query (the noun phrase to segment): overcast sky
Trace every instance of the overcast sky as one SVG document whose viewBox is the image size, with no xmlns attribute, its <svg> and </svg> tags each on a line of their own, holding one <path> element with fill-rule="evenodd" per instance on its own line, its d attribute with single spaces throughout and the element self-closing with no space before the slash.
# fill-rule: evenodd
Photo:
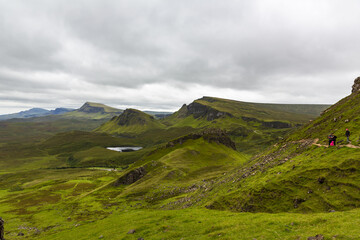
<svg viewBox="0 0 360 240">
<path fill-rule="evenodd" d="M 184 103 L 189 103 L 203 96 L 211 96 L 253 102 L 333 104 L 350 93 L 354 79 L 360 75 L 360 0 L 196 0 L 50 0 L 0 0 L 0 114 L 15 112 L 33 107 L 53 108 L 58 107 L 78 108 L 86 101 L 100 102 L 118 108 L 134 107 L 144 110 L 177 110 Z"/>
</svg>

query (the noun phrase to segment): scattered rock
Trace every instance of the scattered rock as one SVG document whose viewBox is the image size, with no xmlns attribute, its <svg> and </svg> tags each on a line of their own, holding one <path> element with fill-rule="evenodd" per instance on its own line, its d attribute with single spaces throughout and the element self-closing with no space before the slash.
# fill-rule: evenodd
<svg viewBox="0 0 360 240">
<path fill-rule="evenodd" d="M 337 212 L 335 210 L 331 210 L 328 212 Z"/>
<path fill-rule="evenodd" d="M 72 220 L 70 216 L 69 218 L 68 216 L 67 221 L 71 221 Z"/>
<path fill-rule="evenodd" d="M 144 238 L 139 238 L 136 240 L 144 240 Z"/>
<path fill-rule="evenodd" d="M 348 123 L 349 121 L 349 119 L 347 119 L 343 122 Z"/>
<path fill-rule="evenodd" d="M 333 119 L 335 123 L 336 121 L 337 123 L 337 118 L 336 117 Z"/>
<path fill-rule="evenodd" d="M 99 238 L 100 239 L 104 238 L 104 236 L 102 235 L 100 235 Z"/>
<path fill-rule="evenodd" d="M 137 231 L 134 229 L 130 229 L 132 230 L 129 230 L 127 234 L 133 234 Z"/>
<path fill-rule="evenodd" d="M 305 202 L 305 200 L 300 198 L 297 198 L 293 200 L 294 206 L 294 208 L 298 208 L 298 207 L 301 203 Z"/>
<path fill-rule="evenodd" d="M 321 184 L 323 184 L 325 181 L 326 180 L 325 177 L 319 177 L 317 181 Z"/>
<path fill-rule="evenodd" d="M 21 232 L 20 232 L 16 235 L 19 236 L 24 236 L 25 234 Z"/>
<path fill-rule="evenodd" d="M 314 237 L 308 237 L 307 240 L 324 240 L 324 236 L 320 234 L 319 234 Z"/>
</svg>

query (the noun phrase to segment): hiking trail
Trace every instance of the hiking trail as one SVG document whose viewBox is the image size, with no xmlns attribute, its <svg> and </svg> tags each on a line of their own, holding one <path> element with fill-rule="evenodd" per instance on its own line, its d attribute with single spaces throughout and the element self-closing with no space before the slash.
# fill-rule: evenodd
<svg viewBox="0 0 360 240">
<path fill-rule="evenodd" d="M 358 146 L 352 145 L 351 143 L 344 145 L 337 145 L 333 147 L 346 147 L 350 148 L 359 149 L 360 147 Z M 329 145 L 323 145 L 319 143 L 318 144 L 319 139 L 317 137 L 312 144 L 319 147 L 329 147 Z"/>
</svg>

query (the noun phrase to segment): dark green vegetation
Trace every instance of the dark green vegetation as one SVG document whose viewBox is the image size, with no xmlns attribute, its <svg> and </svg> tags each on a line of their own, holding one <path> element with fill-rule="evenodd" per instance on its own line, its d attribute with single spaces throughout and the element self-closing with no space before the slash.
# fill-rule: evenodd
<svg viewBox="0 0 360 240">
<path fill-rule="evenodd" d="M 100 239 L 137 239 L 141 237 L 145 239 L 304 239 L 320 233 L 329 239 L 356 239 L 360 231 L 352 226 L 358 223 L 358 189 L 359 149 L 319 147 L 312 145 L 313 139 L 302 140 L 302 134 L 310 126 L 300 127 L 316 116 L 310 114 L 325 107 L 297 105 L 294 110 L 287 105 L 257 104 L 205 97 L 185 106 L 171 116 L 161 119 L 157 119 L 138 110 L 129 109 L 100 126 L 94 127 L 95 131 L 80 131 L 74 128 L 69 131 L 53 131 L 36 142 L 13 144 L 4 141 L 0 147 L 0 214 L 5 219 L 8 239 Z M 108 146 L 141 146 L 145 149 L 132 152 L 118 152 L 107 150 Z M 87 119 L 77 115 L 78 120 L 82 119 L 85 127 Z M 126 234 L 130 229 L 135 229 L 135 234 Z M 259 151 L 269 147 L 263 154 Z M 20 231 L 26 236 L 17 236 Z M 349 212 L 329 212 L 333 210 Z"/>
</svg>

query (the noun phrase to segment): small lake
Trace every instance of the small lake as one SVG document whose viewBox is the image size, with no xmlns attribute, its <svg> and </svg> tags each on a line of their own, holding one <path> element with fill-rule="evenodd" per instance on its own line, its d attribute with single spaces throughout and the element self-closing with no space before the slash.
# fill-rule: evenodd
<svg viewBox="0 0 360 240">
<path fill-rule="evenodd" d="M 116 151 L 121 152 L 126 152 L 137 151 L 143 148 L 141 147 L 107 147 L 108 150 Z"/>
</svg>

